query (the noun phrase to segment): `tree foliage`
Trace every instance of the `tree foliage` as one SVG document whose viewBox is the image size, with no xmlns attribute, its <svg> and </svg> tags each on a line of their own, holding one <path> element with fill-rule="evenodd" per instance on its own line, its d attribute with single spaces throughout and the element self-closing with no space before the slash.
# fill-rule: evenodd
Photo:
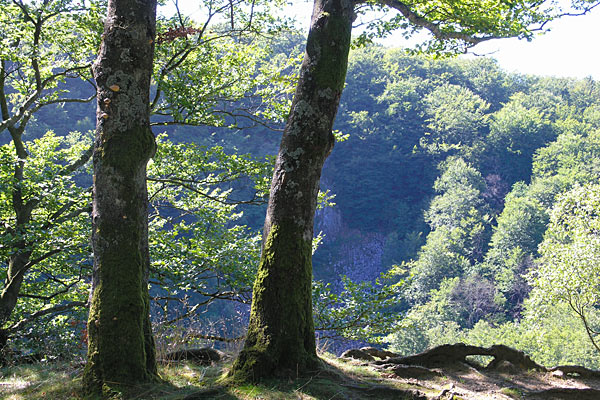
<svg viewBox="0 0 600 400">
<path fill-rule="evenodd" d="M 538 267 L 531 275 L 535 291 L 534 296 L 543 296 L 545 301 L 552 303 L 566 303 L 581 320 L 594 347 L 600 352 L 600 348 L 597 343 L 598 328 L 597 323 L 598 317 L 596 309 L 600 301 L 600 284 L 597 260 L 600 256 L 600 209 L 599 184 L 575 187 L 561 196 L 552 211 L 549 225 L 540 248 L 541 256 Z"/>
</svg>

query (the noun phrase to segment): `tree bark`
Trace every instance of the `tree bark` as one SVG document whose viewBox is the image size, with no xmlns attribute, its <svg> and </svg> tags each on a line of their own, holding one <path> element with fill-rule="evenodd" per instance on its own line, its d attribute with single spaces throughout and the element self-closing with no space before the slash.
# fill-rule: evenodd
<svg viewBox="0 0 600 400">
<path fill-rule="evenodd" d="M 156 0 L 109 0 L 102 45 L 93 69 L 97 87 L 97 125 L 93 159 L 94 171 L 92 223 L 92 242 L 94 254 L 94 271 L 88 327 L 88 360 L 84 373 L 83 381 L 87 393 L 104 393 L 157 379 L 154 344 L 149 317 L 148 271 L 149 265 L 147 228 L 148 206 L 146 182 L 146 164 L 155 151 L 155 141 L 149 125 L 149 94 L 154 48 L 156 11 Z"/>
<path fill-rule="evenodd" d="M 318 368 L 319 364 L 316 352 L 311 293 L 313 224 L 322 166 L 335 145 L 332 128 L 345 80 L 351 36 L 351 28 L 354 17 L 353 2 L 348 0 L 315 0 L 305 54 L 296 91 L 276 161 L 263 233 L 263 245 L 261 259 L 254 287 L 250 321 L 245 345 L 232 369 L 232 377 L 237 380 L 256 380 L 273 375 L 294 376 Z"/>
</svg>

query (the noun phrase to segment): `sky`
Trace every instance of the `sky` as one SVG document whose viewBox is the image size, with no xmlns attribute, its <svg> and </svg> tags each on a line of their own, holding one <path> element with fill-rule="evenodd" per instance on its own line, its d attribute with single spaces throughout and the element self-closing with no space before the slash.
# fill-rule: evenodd
<svg viewBox="0 0 600 400">
<path fill-rule="evenodd" d="M 552 23 L 550 32 L 535 38 L 530 42 L 514 39 L 495 40 L 476 46 L 473 51 L 479 53 L 492 53 L 491 56 L 497 59 L 501 67 L 509 72 L 551 76 L 584 78 L 590 76 L 600 81 L 600 53 L 593 44 L 600 35 L 600 9 L 596 8 L 589 15 L 573 17 L 565 17 Z"/>
<path fill-rule="evenodd" d="M 600 35 L 600 6 L 584 16 L 566 17 L 553 21 L 550 25 L 551 31 L 543 35 L 537 36 L 530 42 L 524 40 L 510 39 L 494 40 L 480 44 L 473 48 L 471 52 L 480 55 L 486 55 L 496 58 L 503 69 L 510 72 L 548 76 L 583 78 L 590 76 L 600 81 L 600 53 L 594 45 Z M 295 14 L 300 27 L 308 29 L 312 4 L 305 0 L 294 2 L 295 6 L 286 9 L 285 14 Z M 183 14 L 192 15 L 200 13 L 194 0 L 179 0 Z M 387 46 L 396 47 L 408 45 L 398 36 L 386 39 L 383 43 Z"/>
</svg>

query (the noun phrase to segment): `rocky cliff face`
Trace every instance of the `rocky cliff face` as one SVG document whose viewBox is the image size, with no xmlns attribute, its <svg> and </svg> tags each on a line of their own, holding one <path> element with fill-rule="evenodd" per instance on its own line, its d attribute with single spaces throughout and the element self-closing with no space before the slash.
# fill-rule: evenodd
<svg viewBox="0 0 600 400">
<path fill-rule="evenodd" d="M 346 276 L 354 282 L 363 281 L 374 281 L 383 271 L 385 267 L 382 262 L 385 237 L 378 233 L 368 233 L 366 234 L 359 234 L 352 240 L 342 243 L 339 249 L 334 265 L 334 269 L 339 276 Z"/>
<path fill-rule="evenodd" d="M 323 242 L 317 252 L 327 253 L 326 261 L 317 257 L 316 269 L 323 268 L 332 272 L 336 280 L 333 284 L 336 289 L 341 289 L 341 276 L 346 276 L 353 281 L 374 281 L 387 266 L 383 265 L 385 238 L 384 234 L 373 232 L 363 232 L 348 228 L 344 221 L 344 217 L 339 209 L 331 206 L 318 210 L 315 221 L 315 233 L 321 232 L 324 237 Z"/>
<path fill-rule="evenodd" d="M 315 217 L 315 224 L 314 231 L 317 235 L 320 232 L 328 238 L 328 241 L 335 240 L 342 233 L 343 227 L 341 211 L 335 207 L 326 207 L 317 210 Z"/>
</svg>

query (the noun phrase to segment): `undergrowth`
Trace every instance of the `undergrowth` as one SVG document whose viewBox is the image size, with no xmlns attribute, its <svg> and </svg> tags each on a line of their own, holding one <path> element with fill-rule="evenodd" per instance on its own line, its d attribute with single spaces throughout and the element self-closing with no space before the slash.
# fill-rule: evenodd
<svg viewBox="0 0 600 400">
<path fill-rule="evenodd" d="M 245 384 L 237 385 L 227 384 L 223 377 L 231 366 L 231 361 L 209 366 L 198 365 L 190 362 L 180 362 L 161 365 L 158 371 L 165 382 L 132 388 L 127 399 L 136 400 L 191 400 L 196 399 L 249 400 L 308 400 L 335 399 L 346 400 L 367 398 L 366 391 L 377 393 L 376 398 L 383 399 L 403 399 L 402 393 L 389 384 L 383 385 L 378 372 L 353 362 L 342 361 L 329 354 L 322 354 L 323 368 L 310 376 L 279 380 L 266 380 L 259 384 Z M 80 377 L 82 369 L 82 363 L 40 363 L 29 365 L 8 367 L 0 369 L 0 398 L 8 400 L 77 400 L 82 399 Z"/>
</svg>

